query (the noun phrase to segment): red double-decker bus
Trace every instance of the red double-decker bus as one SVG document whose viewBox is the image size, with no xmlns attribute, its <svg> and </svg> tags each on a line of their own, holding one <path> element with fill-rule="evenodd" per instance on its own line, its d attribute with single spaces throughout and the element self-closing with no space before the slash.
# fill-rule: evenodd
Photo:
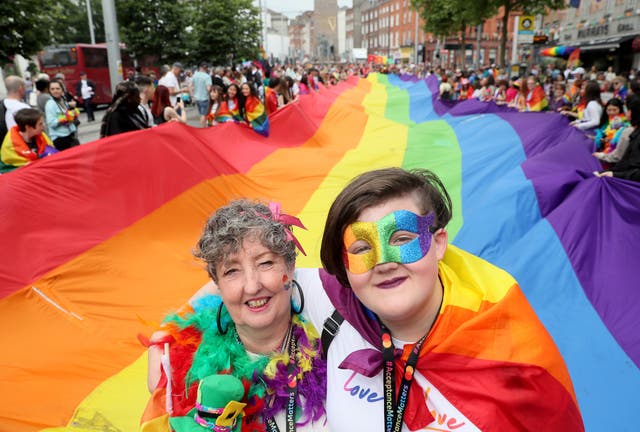
<svg viewBox="0 0 640 432">
<path fill-rule="evenodd" d="M 76 85 L 80 78 L 80 71 L 86 71 L 88 79 L 94 82 L 96 86 L 93 104 L 110 104 L 112 100 L 111 83 L 109 73 L 108 60 L 106 44 L 73 44 L 46 48 L 38 54 L 41 71 L 47 74 L 52 78 L 58 73 L 64 74 L 68 91 L 75 95 Z M 159 69 L 155 63 L 156 59 L 152 57 L 146 57 L 137 60 L 143 74 L 154 72 L 158 77 Z M 134 70 L 134 62 L 127 53 L 126 49 L 121 44 L 121 58 L 122 66 L 121 71 L 125 76 L 128 71 Z"/>
</svg>

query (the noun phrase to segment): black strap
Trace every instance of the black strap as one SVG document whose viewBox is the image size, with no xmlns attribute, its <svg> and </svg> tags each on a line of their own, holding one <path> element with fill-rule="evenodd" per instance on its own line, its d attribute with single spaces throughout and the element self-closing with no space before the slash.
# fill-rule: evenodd
<svg viewBox="0 0 640 432">
<path fill-rule="evenodd" d="M 321 341 L 323 356 L 324 360 L 328 358 L 328 350 L 331 343 L 338 332 L 341 324 L 344 320 L 344 318 L 338 311 L 334 309 L 333 314 L 324 321 L 323 328 L 321 336 Z"/>
<path fill-rule="evenodd" d="M 296 402 L 298 390 L 297 381 L 296 355 L 297 349 L 297 341 L 293 334 L 292 328 L 290 328 L 288 337 L 289 341 L 289 361 L 287 366 L 288 378 L 288 399 L 285 414 L 285 422 L 286 432 L 296 432 Z M 266 428 L 268 432 L 280 432 L 275 420 L 271 417 L 265 418 Z"/>
<path fill-rule="evenodd" d="M 394 367 L 395 359 L 395 348 L 392 341 L 390 332 L 381 322 L 383 366 L 384 404 L 384 426 L 385 432 L 401 432 L 404 414 L 406 411 L 410 388 L 413 381 L 415 368 L 417 363 L 420 351 L 426 339 L 428 332 L 415 344 L 408 358 L 404 369 L 403 376 L 397 398 L 396 400 Z"/>
</svg>

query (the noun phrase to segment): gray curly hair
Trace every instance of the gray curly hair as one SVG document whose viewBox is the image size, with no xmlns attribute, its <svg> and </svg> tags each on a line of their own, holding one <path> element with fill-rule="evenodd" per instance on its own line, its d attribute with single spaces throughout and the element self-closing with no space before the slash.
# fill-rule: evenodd
<svg viewBox="0 0 640 432">
<path fill-rule="evenodd" d="M 296 258 L 295 243 L 287 239 L 285 225 L 278 221 L 274 220 L 269 207 L 261 203 L 242 199 L 232 202 L 225 206 L 218 209 L 208 220 L 194 252 L 195 257 L 203 260 L 206 264 L 208 273 L 214 282 L 218 282 L 216 270 L 217 265 L 223 262 L 231 254 L 237 253 L 246 237 L 255 236 L 260 240 L 262 244 L 274 253 L 283 257 L 289 270 L 294 267 Z"/>
</svg>

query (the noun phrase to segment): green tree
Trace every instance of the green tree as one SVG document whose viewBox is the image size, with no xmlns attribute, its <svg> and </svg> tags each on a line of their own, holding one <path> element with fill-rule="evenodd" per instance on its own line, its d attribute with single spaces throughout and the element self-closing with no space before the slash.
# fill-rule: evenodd
<svg viewBox="0 0 640 432">
<path fill-rule="evenodd" d="M 79 0 L 77 5 L 67 0 L 57 3 L 59 4 L 66 3 L 65 7 L 64 17 L 53 25 L 55 34 L 60 35 L 58 43 L 67 43 L 71 44 L 80 43 L 91 43 L 88 18 L 87 13 L 87 0 Z M 101 0 L 91 0 L 91 12 L 94 31 L 94 35 L 96 43 L 103 43 L 105 40 L 105 34 L 103 21 L 102 6 Z"/>
<path fill-rule="evenodd" d="M 252 0 L 195 0 L 197 13 L 194 21 L 195 47 L 193 51 L 193 57 L 195 61 L 206 60 L 218 65 L 227 64 L 231 61 L 257 58 L 259 54 L 261 34 L 261 23 L 258 9 L 253 4 Z"/>
<path fill-rule="evenodd" d="M 475 26 L 483 22 L 495 13 L 495 8 L 492 9 L 491 0 L 476 0 L 472 1 L 464 0 L 411 0 L 412 7 L 418 11 L 425 23 L 424 30 L 437 36 L 451 36 L 459 33 L 461 39 L 460 50 L 460 66 L 464 66 L 465 59 L 466 35 L 466 31 L 469 26 Z"/>
<path fill-rule="evenodd" d="M 169 63 L 173 61 L 186 59 L 189 55 L 189 48 L 194 45 L 191 40 L 193 34 L 189 30 L 193 12 L 193 2 L 169 0 L 116 0 L 116 8 L 121 42 L 125 43 L 129 51 L 138 56 L 156 56 L 161 63 Z"/>
<path fill-rule="evenodd" d="M 64 19 L 64 8 L 69 5 L 68 0 L 58 2 L 54 0 L 5 0 L 0 3 L 0 64 L 3 65 L 11 61 L 16 54 L 30 56 L 38 52 L 44 47 L 61 39 L 61 35 L 56 33 L 53 28 L 56 22 Z"/>
<path fill-rule="evenodd" d="M 506 63 L 506 45 L 508 34 L 508 24 L 510 17 L 510 13 L 515 12 L 520 12 L 533 15 L 538 14 L 545 14 L 548 9 L 554 10 L 566 8 L 566 0 L 490 0 L 495 11 L 502 6 L 504 14 L 502 18 L 502 30 L 500 50 L 500 63 L 501 67 L 505 67 Z"/>
</svg>

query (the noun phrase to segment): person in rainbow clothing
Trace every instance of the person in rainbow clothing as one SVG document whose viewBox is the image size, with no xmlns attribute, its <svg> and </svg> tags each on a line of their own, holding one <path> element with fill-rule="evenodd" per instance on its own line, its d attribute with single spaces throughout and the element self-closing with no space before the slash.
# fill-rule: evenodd
<svg viewBox="0 0 640 432">
<path fill-rule="evenodd" d="M 294 278 L 296 248 L 305 253 L 291 231 L 292 226 L 304 227 L 297 218 L 281 213 L 279 205 L 239 200 L 217 210 L 206 224 L 195 255 L 205 262 L 208 273 L 217 288 L 206 295 L 194 297 L 190 303 L 165 319 L 162 330 L 154 334 L 149 342 L 149 388 L 154 391 L 142 419 L 142 431 L 167 431 L 167 418 L 172 426 L 198 406 L 198 386 L 207 377 L 217 374 L 231 374 L 243 383 L 242 395 L 233 399 L 243 404 L 239 431 L 325 431 L 324 408 L 326 389 L 326 364 L 320 353 L 319 337 L 314 327 L 301 315 L 305 303 L 300 285 Z"/>
<path fill-rule="evenodd" d="M 583 431 L 584 427 L 568 371 L 557 348 L 513 278 L 504 271 L 479 258 L 448 244 L 447 224 L 452 214 L 451 200 L 441 181 L 430 171 L 389 168 L 367 172 L 355 178 L 340 192 L 329 209 L 321 246 L 321 258 L 325 271 L 297 273 L 296 278 L 313 293 L 313 287 L 321 284 L 336 310 L 325 323 L 322 341 L 327 354 L 327 419 L 331 431 L 412 431 L 421 430 L 460 431 Z"/>
<path fill-rule="evenodd" d="M 43 131 L 44 125 L 44 115 L 40 110 L 31 108 L 25 108 L 16 112 L 14 116 L 16 123 L 8 132 L 4 138 L 0 151 L 0 173 L 8 172 L 42 158 L 58 152 L 49 138 Z"/>
</svg>

